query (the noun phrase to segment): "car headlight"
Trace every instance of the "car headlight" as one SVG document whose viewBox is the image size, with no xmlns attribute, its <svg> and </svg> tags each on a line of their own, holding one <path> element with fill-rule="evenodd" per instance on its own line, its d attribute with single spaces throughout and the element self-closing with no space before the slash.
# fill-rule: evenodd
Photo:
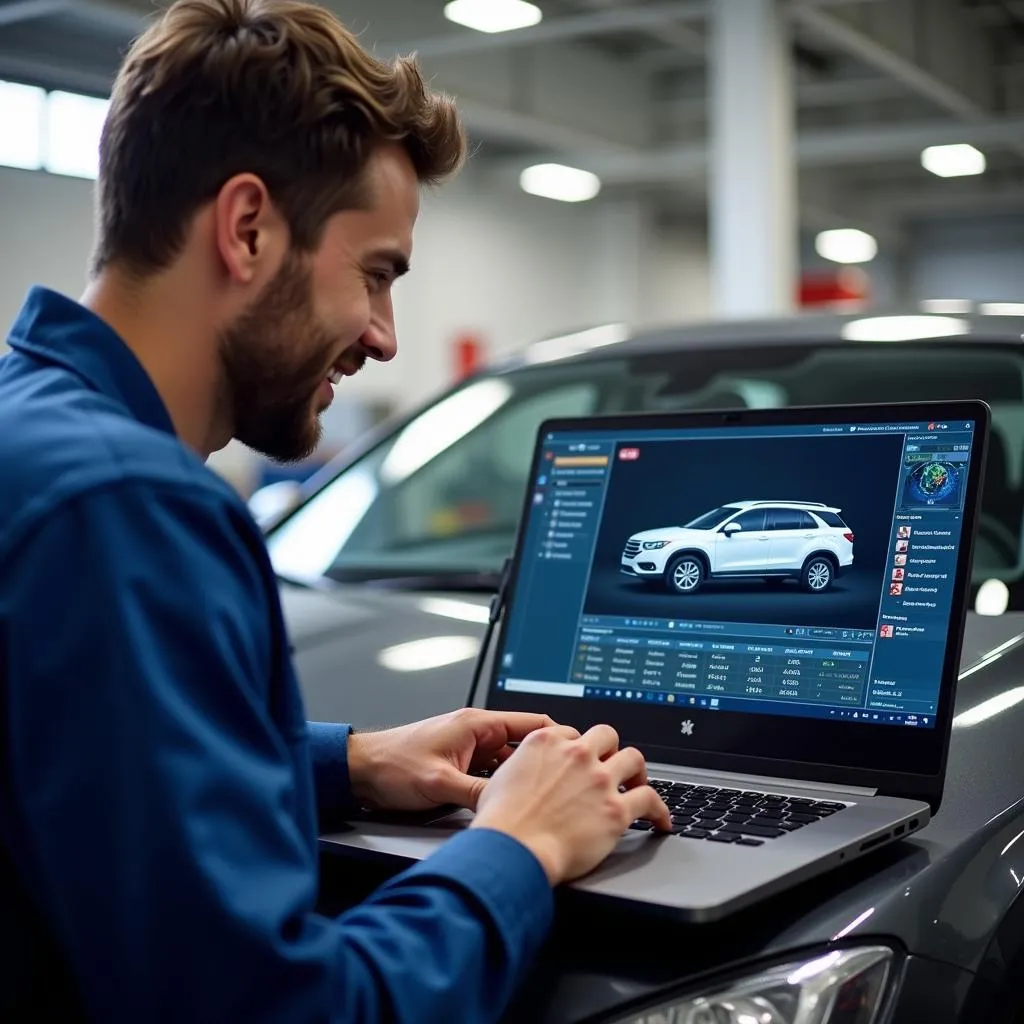
<svg viewBox="0 0 1024 1024">
<path fill-rule="evenodd" d="M 872 1024 L 882 1006 L 893 965 L 894 953 L 887 947 L 874 946 L 836 950 L 812 959 L 781 964 L 722 985 L 710 995 L 683 995 L 661 999 L 615 1020 L 614 1024 Z"/>
<path fill-rule="evenodd" d="M 642 546 L 643 550 L 656 550 L 665 547 L 670 542 L 666 541 L 650 541 L 646 542 L 643 542 Z"/>
</svg>

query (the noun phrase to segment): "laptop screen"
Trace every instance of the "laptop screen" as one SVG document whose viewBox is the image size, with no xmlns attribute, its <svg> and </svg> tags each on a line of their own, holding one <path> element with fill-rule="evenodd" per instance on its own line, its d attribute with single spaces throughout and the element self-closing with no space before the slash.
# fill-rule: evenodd
<svg viewBox="0 0 1024 1024">
<path fill-rule="evenodd" d="M 514 586 L 497 652 L 488 706 L 557 710 L 560 720 L 608 721 L 640 740 L 673 737 L 685 747 L 733 743 L 741 733 L 720 725 L 731 720 L 796 739 L 826 723 L 933 732 L 939 720 L 951 638 L 955 641 L 963 615 L 955 600 L 962 559 L 972 462 L 979 425 L 975 418 L 931 420 L 909 406 L 909 420 L 863 421 L 856 409 L 795 423 L 791 416 L 679 419 L 679 426 L 640 417 L 546 425 L 540 437 L 519 545 Z M 759 743 L 759 753 L 771 755 L 772 743 Z"/>
</svg>

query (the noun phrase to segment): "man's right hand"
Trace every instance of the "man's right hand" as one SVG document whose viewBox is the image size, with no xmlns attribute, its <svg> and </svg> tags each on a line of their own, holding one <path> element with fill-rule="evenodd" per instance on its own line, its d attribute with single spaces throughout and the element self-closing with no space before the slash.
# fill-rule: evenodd
<svg viewBox="0 0 1024 1024">
<path fill-rule="evenodd" d="M 636 748 L 618 749 L 618 735 L 609 725 L 597 725 L 581 736 L 575 729 L 563 726 L 544 727 L 527 735 L 513 755 L 493 774 L 478 802 L 472 827 L 489 828 L 509 834 L 536 855 L 553 886 L 582 876 L 598 865 L 609 854 L 632 821 L 639 818 L 651 820 L 656 829 L 667 831 L 671 828 L 670 811 L 647 782 L 644 758 Z"/>
</svg>

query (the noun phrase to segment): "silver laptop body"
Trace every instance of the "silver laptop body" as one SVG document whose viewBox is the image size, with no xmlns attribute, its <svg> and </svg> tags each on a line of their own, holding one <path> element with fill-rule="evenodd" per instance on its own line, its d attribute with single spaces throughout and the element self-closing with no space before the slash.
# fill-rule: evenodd
<svg viewBox="0 0 1024 1024">
<path fill-rule="evenodd" d="M 674 834 L 657 834 L 636 821 L 604 863 L 571 886 L 587 893 L 666 908 L 691 921 L 713 920 L 923 829 L 941 801 L 969 583 L 969 568 L 989 425 L 988 408 L 980 401 L 568 419 L 540 427 L 510 572 L 494 609 L 501 626 L 496 644 L 485 643 L 469 702 L 478 707 L 545 712 L 582 730 L 605 721 L 646 755 L 649 775 L 673 811 Z M 443 809 L 424 815 L 366 815 L 321 841 L 365 854 L 414 861 L 426 857 L 473 818 L 466 810 Z"/>
</svg>

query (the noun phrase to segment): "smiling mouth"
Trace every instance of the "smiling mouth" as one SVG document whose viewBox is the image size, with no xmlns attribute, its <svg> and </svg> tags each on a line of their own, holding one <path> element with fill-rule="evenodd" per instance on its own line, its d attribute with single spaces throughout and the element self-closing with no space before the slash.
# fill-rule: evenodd
<svg viewBox="0 0 1024 1024">
<path fill-rule="evenodd" d="M 341 362 L 340 360 L 332 366 L 327 378 L 333 386 L 337 386 L 341 381 L 343 377 L 352 376 L 359 372 L 365 363 L 365 359 L 361 359 L 354 364 Z"/>
</svg>

